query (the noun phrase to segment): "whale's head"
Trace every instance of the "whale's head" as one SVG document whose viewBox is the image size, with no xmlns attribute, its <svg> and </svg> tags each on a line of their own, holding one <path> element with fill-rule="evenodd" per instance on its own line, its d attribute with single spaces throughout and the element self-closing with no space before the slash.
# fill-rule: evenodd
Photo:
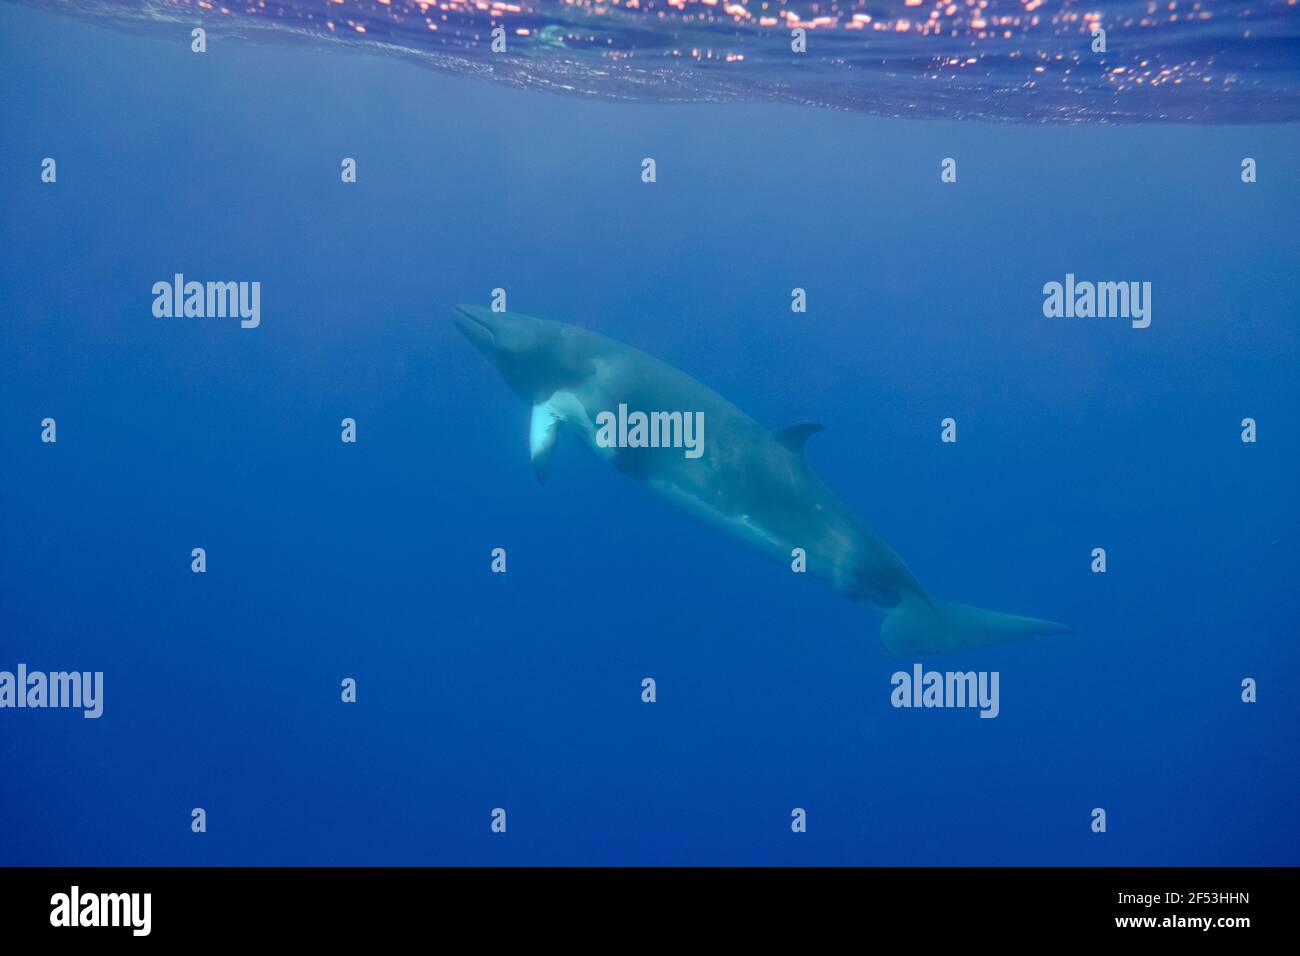
<svg viewBox="0 0 1300 956">
<path fill-rule="evenodd" d="M 559 389 L 582 379 L 587 373 L 588 364 L 581 359 L 584 349 L 580 330 L 562 323 L 511 312 L 496 312 L 480 306 L 460 305 L 454 309 L 454 319 L 461 332 L 493 365 L 514 391 L 533 404 L 544 399 Z"/>
</svg>

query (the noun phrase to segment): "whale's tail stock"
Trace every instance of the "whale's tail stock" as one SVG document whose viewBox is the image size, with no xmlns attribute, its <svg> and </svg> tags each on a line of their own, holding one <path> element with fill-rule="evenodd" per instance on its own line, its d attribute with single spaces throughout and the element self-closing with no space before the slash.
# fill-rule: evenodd
<svg viewBox="0 0 1300 956">
<path fill-rule="evenodd" d="M 890 653 L 899 658 L 918 652 L 938 653 L 986 647 L 1031 637 L 1068 633 L 1068 628 L 1052 621 L 982 609 L 948 602 L 931 600 L 920 594 L 909 594 L 888 612 L 881 626 L 881 639 Z"/>
</svg>

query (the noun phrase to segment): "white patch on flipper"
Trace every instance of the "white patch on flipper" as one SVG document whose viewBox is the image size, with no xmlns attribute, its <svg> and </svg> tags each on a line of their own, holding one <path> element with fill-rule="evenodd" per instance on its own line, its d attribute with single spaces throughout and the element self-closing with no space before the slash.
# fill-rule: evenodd
<svg viewBox="0 0 1300 956">
<path fill-rule="evenodd" d="M 548 458 L 553 452 L 560 418 L 548 402 L 534 406 L 531 415 L 529 435 L 530 456 L 535 465 L 541 458 Z"/>
<path fill-rule="evenodd" d="M 533 407 L 533 431 L 537 431 L 539 415 L 546 416 L 554 422 L 562 422 L 581 435 L 597 455 L 603 459 L 612 458 L 617 449 L 601 447 L 596 444 L 595 437 L 598 429 L 581 400 L 571 391 L 556 391 L 545 402 Z"/>
<path fill-rule="evenodd" d="M 599 457 L 607 459 L 613 456 L 615 449 L 599 447 L 595 441 L 596 427 L 582 403 L 571 391 L 556 391 L 545 401 L 533 406 L 531 414 L 529 433 L 530 456 L 539 481 L 544 481 L 549 473 L 554 456 L 559 426 L 562 422 L 579 432 Z"/>
</svg>

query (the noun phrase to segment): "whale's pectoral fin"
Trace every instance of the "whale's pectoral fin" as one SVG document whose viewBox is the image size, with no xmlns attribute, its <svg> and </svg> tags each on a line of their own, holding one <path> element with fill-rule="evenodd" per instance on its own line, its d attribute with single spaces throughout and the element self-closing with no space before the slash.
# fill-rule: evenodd
<svg viewBox="0 0 1300 956">
<path fill-rule="evenodd" d="M 922 596 L 908 596 L 890 611 L 881 626 L 881 639 L 891 654 L 899 658 L 919 652 L 946 652 L 986 647 L 1030 637 L 1066 633 L 1070 629 L 1051 621 L 993 611 L 942 601 L 927 602 Z"/>
<path fill-rule="evenodd" d="M 557 440 L 558 427 L 561 420 L 552 407 L 548 404 L 534 405 L 531 415 L 529 438 L 531 460 L 539 483 L 544 483 L 552 467 Z"/>
<path fill-rule="evenodd" d="M 773 436 L 776 440 L 795 453 L 802 453 L 807 440 L 811 435 L 824 430 L 824 426 L 819 423 L 811 422 L 799 422 L 773 432 Z"/>
</svg>

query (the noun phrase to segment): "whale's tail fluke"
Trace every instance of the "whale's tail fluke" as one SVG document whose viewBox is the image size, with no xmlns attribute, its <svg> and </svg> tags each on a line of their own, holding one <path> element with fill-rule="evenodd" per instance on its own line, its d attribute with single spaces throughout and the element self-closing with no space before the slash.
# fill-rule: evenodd
<svg viewBox="0 0 1300 956">
<path fill-rule="evenodd" d="M 920 595 L 909 595 L 890 610 L 881 625 L 881 639 L 890 653 L 899 658 L 918 652 L 946 652 L 986 647 L 1030 637 L 1067 633 L 1069 629 L 1052 621 L 998 612 L 942 601 L 931 601 Z"/>
</svg>

